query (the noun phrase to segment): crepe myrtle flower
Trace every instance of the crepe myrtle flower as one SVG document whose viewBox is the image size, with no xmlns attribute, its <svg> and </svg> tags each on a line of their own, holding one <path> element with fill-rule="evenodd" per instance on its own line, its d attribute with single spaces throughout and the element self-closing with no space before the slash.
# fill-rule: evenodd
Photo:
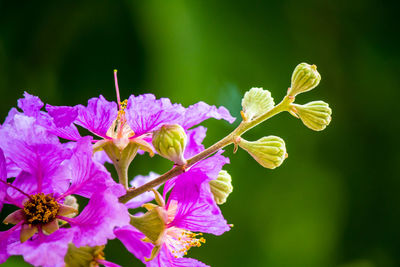
<svg viewBox="0 0 400 267">
<path fill-rule="evenodd" d="M 153 94 L 147 94 L 135 96 L 131 95 L 128 99 L 121 102 L 120 97 L 118 83 L 115 69 L 114 76 L 118 103 L 108 101 L 101 95 L 97 98 L 91 98 L 88 102 L 88 106 L 78 105 L 73 107 L 63 106 L 56 106 L 46 105 L 46 109 L 53 118 L 56 126 L 62 128 L 67 127 L 64 134 L 58 135 L 64 139 L 78 140 L 79 136 L 74 133 L 69 135 L 65 132 L 71 132 L 76 128 L 71 126 L 71 124 L 79 125 L 104 140 L 113 141 L 118 146 L 123 148 L 131 141 L 142 144 L 142 140 L 148 140 L 154 130 L 158 129 L 164 124 L 180 124 L 183 128 L 188 129 L 196 125 L 209 118 L 224 119 L 231 123 L 235 120 L 226 108 L 222 107 L 217 108 L 201 102 L 186 108 L 179 104 L 172 104 L 169 99 L 165 98 L 157 99 Z"/>
<path fill-rule="evenodd" d="M 170 100 L 166 98 L 157 99 L 153 94 L 145 94 L 136 96 L 132 95 L 126 100 L 121 101 L 117 79 L 116 71 L 114 71 L 115 84 L 117 97 L 117 103 L 108 101 L 102 96 L 89 99 L 87 106 L 77 105 L 72 107 L 66 106 L 58 106 L 46 105 L 46 109 L 52 118 L 53 123 L 47 123 L 49 130 L 61 137 L 70 140 L 79 140 L 80 136 L 75 125 L 78 125 L 88 130 L 100 139 L 94 140 L 95 144 L 95 150 L 104 150 L 113 162 L 118 174 L 121 183 L 128 187 L 127 169 L 138 151 L 146 151 L 153 155 L 154 153 L 151 143 L 152 139 L 152 133 L 161 127 L 166 124 L 178 124 L 186 130 L 196 125 L 209 118 L 224 119 L 231 123 L 235 120 L 226 108 L 211 106 L 203 102 L 200 102 L 186 108 L 179 104 L 172 104 Z"/>
<path fill-rule="evenodd" d="M 78 141 L 75 148 L 67 154 L 64 150 L 64 144 L 31 144 L 14 141 L 14 155 L 9 158 L 22 170 L 12 183 L 7 183 L 5 167 L 5 160 L 2 150 L 0 154 L 0 169 L 1 193 L 4 203 L 11 204 L 19 208 L 5 218 L 4 223 L 16 225 L 4 232 L 0 232 L 0 263 L 5 261 L 11 255 L 22 255 L 25 261 L 36 266 L 54 266 L 63 261 L 68 248 L 68 243 L 73 243 L 76 247 L 105 245 L 107 240 L 115 237 L 113 231 L 114 227 L 126 225 L 129 221 L 129 215 L 126 207 L 117 200 L 124 192 L 123 187 L 115 183 L 104 167 L 92 160 L 92 154 L 91 137 L 86 137 Z M 90 199 L 87 206 L 75 217 L 78 211 L 75 207 L 67 205 L 70 195 L 79 195 Z M 7 144 L 8 150 L 13 144 Z M 65 227 L 65 223 L 69 223 L 70 227 Z"/>
<path fill-rule="evenodd" d="M 148 266 L 207 266 L 194 259 L 184 257 L 190 248 L 201 246 L 205 241 L 202 233 L 208 233 L 220 235 L 231 228 L 223 217 L 219 208 L 215 203 L 213 195 L 210 190 L 209 181 L 216 179 L 223 165 L 229 162 L 228 158 L 222 156 L 221 152 L 196 164 L 172 181 L 169 186 L 165 187 L 163 198 L 157 191 L 153 191 L 158 205 L 148 203 L 143 205 L 148 211 L 142 216 L 131 216 L 131 225 L 115 229 L 115 234 L 131 253 L 141 260 Z M 189 142 L 186 150 L 189 155 L 200 149 L 200 144 L 205 135 L 205 127 L 199 127 L 190 131 L 188 135 Z M 134 208 L 134 202 L 127 202 L 130 208 Z M 170 189 L 171 192 L 165 205 L 166 195 Z M 149 176 L 148 180 L 154 179 L 153 175 Z M 138 206 L 143 203 L 135 202 Z M 147 198 L 142 201 L 152 200 Z M 142 181 L 144 176 L 139 177 Z"/>
</svg>

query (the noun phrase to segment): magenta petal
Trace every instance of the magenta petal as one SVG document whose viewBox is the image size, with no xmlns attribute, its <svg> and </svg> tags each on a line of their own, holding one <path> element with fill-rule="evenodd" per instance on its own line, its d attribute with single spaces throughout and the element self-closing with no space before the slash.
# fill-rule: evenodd
<svg viewBox="0 0 400 267">
<path fill-rule="evenodd" d="M 19 241 L 19 231 L 17 231 L 20 227 L 22 223 L 22 222 L 13 227 L 6 231 L 0 232 L 0 264 L 4 263 L 8 258 L 10 256 L 7 250 L 8 249 L 8 245 L 13 242 Z M 13 235 L 12 235 L 15 231 L 17 233 Z"/>
<path fill-rule="evenodd" d="M 46 109 L 49 115 L 53 118 L 54 122 L 57 127 L 63 127 L 68 126 L 74 122 L 78 115 L 78 108 L 76 107 L 62 106 L 52 106 L 48 104 L 47 103 L 46 108 Z"/>
<path fill-rule="evenodd" d="M 216 235 L 220 235 L 225 232 L 230 230 L 230 228 L 223 216 L 219 208 L 215 202 L 212 194 L 210 191 L 208 183 L 203 183 L 198 201 L 196 203 L 190 202 L 184 202 L 178 203 L 178 209 L 177 214 L 175 218 L 171 224 L 180 228 L 187 229 L 194 232 L 201 232 L 210 233 Z M 179 186 L 177 182 L 176 186 Z"/>
<path fill-rule="evenodd" d="M 169 251 L 165 245 L 163 245 L 163 246 L 158 255 L 158 256 L 151 261 L 146 263 L 146 267 L 157 267 L 161 266 L 176 267 L 205 267 L 209 266 L 197 260 L 190 258 L 175 258 L 173 254 Z"/>
<path fill-rule="evenodd" d="M 87 129 L 98 136 L 106 138 L 106 134 L 111 125 L 116 118 L 117 120 L 117 114 L 118 112 L 116 103 L 107 101 L 101 94 L 98 98 L 91 98 L 88 102 L 88 106 L 86 107 L 79 105 L 77 106 L 78 110 L 78 117 L 75 123 Z"/>
<path fill-rule="evenodd" d="M 119 265 L 105 260 L 97 260 L 98 263 L 105 266 L 106 267 L 123 267 Z"/>
<path fill-rule="evenodd" d="M 180 104 L 171 104 L 170 100 L 166 98 L 156 99 L 154 95 L 150 94 L 143 94 L 145 95 L 134 96 L 130 96 L 126 112 L 126 118 L 131 129 L 135 132 L 136 136 L 139 136 L 157 129 L 163 124 L 172 124 L 181 122 L 185 110 Z"/>
<path fill-rule="evenodd" d="M 152 244 L 144 242 L 140 240 L 146 236 L 137 230 L 131 225 L 128 225 L 121 228 L 117 228 L 114 232 L 117 238 L 123 243 L 127 250 L 133 254 L 133 255 L 144 263 L 146 263 L 144 258 L 146 257 L 149 258 L 151 254 L 152 248 L 154 247 Z"/>
<path fill-rule="evenodd" d="M 85 197 L 90 197 L 95 191 L 103 191 L 110 185 L 115 184 L 110 175 L 103 166 L 93 161 L 92 153 L 91 137 L 84 137 L 76 143 L 76 148 L 69 162 L 66 163 L 66 166 L 69 170 L 69 176 L 71 179 L 71 185 L 67 192 L 64 193 L 64 196 L 72 194 L 78 194 Z"/>
<path fill-rule="evenodd" d="M 219 153 L 198 163 L 187 172 L 179 176 L 175 181 L 175 185 L 171 192 L 167 206 L 173 200 L 177 201 L 178 205 L 176 214 L 174 219 L 170 225 L 196 232 L 204 232 L 219 235 L 230 229 L 219 208 L 216 204 L 210 191 L 208 182 L 217 177 L 224 164 L 229 162 L 228 158 L 223 156 Z"/>
<path fill-rule="evenodd" d="M 204 146 L 202 144 L 203 141 L 206 136 L 207 129 L 202 126 L 200 126 L 193 129 L 188 130 L 187 133 L 187 143 L 186 148 L 184 154 L 185 158 L 189 158 L 197 154 L 203 150 L 204 150 Z"/>
<path fill-rule="evenodd" d="M 0 149 L 0 190 L 0 211 L 1 211 L 3 206 L 4 200 L 6 196 L 7 185 L 3 182 L 7 182 L 6 162 L 4 155 L 4 154 L 1 148 Z"/>
<path fill-rule="evenodd" d="M 223 119 L 231 123 L 235 122 L 235 118 L 231 116 L 229 112 L 225 107 L 221 107 L 217 108 L 215 106 L 211 106 L 203 102 L 199 102 L 195 104 L 188 107 L 185 113 L 184 120 L 181 125 L 186 129 L 188 129 L 198 124 L 207 119 L 212 118 L 219 119 Z"/>
<path fill-rule="evenodd" d="M 106 162 L 112 164 L 112 162 L 111 160 L 105 152 L 106 151 L 102 150 L 94 153 L 93 158 L 94 161 L 100 163 L 98 164 L 104 165 Z"/>
<path fill-rule="evenodd" d="M 129 214 L 127 209 L 123 204 L 118 202 L 118 197 L 113 194 L 110 190 L 105 190 L 107 191 L 94 193 L 90 199 L 88 204 L 78 216 L 70 220 L 70 224 L 75 230 L 75 236 L 73 242 L 77 247 L 84 246 L 93 246 L 106 244 L 108 239 L 115 239 L 114 230 L 115 227 L 121 227 L 129 224 L 130 220 Z"/>
<path fill-rule="evenodd" d="M 43 103 L 39 98 L 39 97 L 28 94 L 30 93 L 24 92 L 24 98 L 19 99 L 18 102 L 18 107 L 22 109 L 26 115 L 35 117 L 39 113 L 41 108 L 43 107 Z"/>
<path fill-rule="evenodd" d="M 127 208 L 132 209 L 140 207 L 144 204 L 153 200 L 154 198 L 154 193 L 152 192 L 146 192 L 132 199 L 125 204 Z M 129 184 L 133 187 L 138 187 L 158 177 L 159 175 L 153 172 L 150 172 L 149 175 L 145 176 L 141 175 L 136 176 Z M 159 186 L 158 186 L 154 188 L 157 190 Z"/>
<path fill-rule="evenodd" d="M 32 240 L 29 240 L 23 243 L 17 242 L 8 245 L 8 253 L 11 255 L 22 255 L 25 261 L 33 265 L 38 266 L 55 266 L 60 263 L 64 261 L 64 257 L 68 249 L 68 243 L 72 242 L 73 234 L 69 229 L 60 229 L 50 235 L 38 235 L 34 236 Z"/>
</svg>

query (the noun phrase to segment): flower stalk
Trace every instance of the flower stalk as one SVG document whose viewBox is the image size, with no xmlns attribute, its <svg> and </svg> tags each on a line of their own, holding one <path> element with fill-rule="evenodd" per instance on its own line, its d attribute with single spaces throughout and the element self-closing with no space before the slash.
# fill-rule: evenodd
<svg viewBox="0 0 400 267">
<path fill-rule="evenodd" d="M 126 203 L 131 199 L 146 192 L 151 190 L 151 189 L 164 183 L 168 180 L 181 174 L 188 168 L 218 151 L 223 148 L 235 142 L 237 138 L 246 132 L 259 124 L 276 115 L 284 111 L 289 111 L 290 104 L 294 102 L 294 97 L 289 96 L 285 96 L 283 100 L 273 108 L 251 121 L 242 121 L 238 127 L 228 135 L 213 145 L 192 157 L 193 158 L 188 159 L 186 165 L 182 166 L 176 166 L 167 172 L 155 179 L 137 188 L 130 190 L 128 190 L 126 194 L 120 197 L 119 200 L 122 203 Z"/>
</svg>

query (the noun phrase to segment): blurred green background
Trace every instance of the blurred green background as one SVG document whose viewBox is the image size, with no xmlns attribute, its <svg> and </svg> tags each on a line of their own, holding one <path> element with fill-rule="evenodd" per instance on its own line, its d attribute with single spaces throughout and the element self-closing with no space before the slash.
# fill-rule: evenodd
<svg viewBox="0 0 400 267">
<path fill-rule="evenodd" d="M 195 257 L 213 266 L 336 266 L 346 267 L 400 266 L 400 201 L 398 100 L 400 87 L 398 1 L 348 1 L 286 0 L 264 1 L 106 1 L 2 1 L 0 5 L 0 104 L 1 122 L 25 90 L 54 105 L 85 104 L 89 98 L 101 94 L 111 101 L 115 99 L 113 68 L 119 69 L 119 83 L 122 97 L 149 92 L 187 106 L 202 100 L 210 104 L 225 105 L 238 120 L 233 125 L 212 119 L 204 124 L 209 128 L 205 143 L 209 145 L 229 132 L 239 123 L 240 101 L 243 94 L 253 86 L 270 90 L 277 103 L 289 88 L 292 69 L 301 61 L 316 64 L 323 80 L 316 89 L 297 98 L 296 102 L 302 104 L 314 100 L 325 100 L 333 108 L 333 121 L 324 132 L 313 132 L 287 113 L 277 116 L 243 136 L 250 141 L 271 134 L 285 138 L 289 157 L 280 168 L 272 171 L 261 167 L 244 150 L 232 155 L 232 146 L 225 153 L 231 157 L 231 164 L 226 168 L 233 176 L 234 190 L 228 202 L 221 207 L 227 220 L 236 226 L 222 237 L 206 236 L 207 242 L 203 247 L 190 250 L 189 256 Z M 146 174 L 152 169 L 162 173 L 170 167 L 166 160 L 142 156 L 135 159 L 130 174 Z M 106 258 L 124 266 L 141 266 L 140 262 L 123 249 L 119 241 L 112 241 L 106 250 Z M 25 266 L 20 257 L 13 257 L 2 266 Z"/>
</svg>

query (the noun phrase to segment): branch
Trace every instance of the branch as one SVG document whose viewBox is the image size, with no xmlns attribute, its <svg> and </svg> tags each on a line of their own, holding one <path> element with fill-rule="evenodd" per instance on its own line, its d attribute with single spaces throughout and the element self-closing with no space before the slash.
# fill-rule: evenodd
<svg viewBox="0 0 400 267">
<path fill-rule="evenodd" d="M 176 166 L 167 172 L 155 179 L 137 188 L 130 190 L 128 190 L 126 194 L 120 197 L 119 200 L 122 203 L 126 203 L 131 199 L 150 190 L 155 187 L 164 183 L 168 180 L 181 174 L 188 168 L 196 163 L 220 150 L 222 148 L 235 142 L 235 139 L 250 129 L 254 127 L 262 122 L 283 111 L 288 111 L 289 104 L 293 102 L 294 98 L 290 98 L 286 96 L 280 103 L 270 110 L 251 121 L 242 121 L 240 125 L 232 132 L 227 136 L 216 143 L 210 147 L 204 150 L 198 154 L 187 160 L 187 164 L 184 166 Z"/>
</svg>

